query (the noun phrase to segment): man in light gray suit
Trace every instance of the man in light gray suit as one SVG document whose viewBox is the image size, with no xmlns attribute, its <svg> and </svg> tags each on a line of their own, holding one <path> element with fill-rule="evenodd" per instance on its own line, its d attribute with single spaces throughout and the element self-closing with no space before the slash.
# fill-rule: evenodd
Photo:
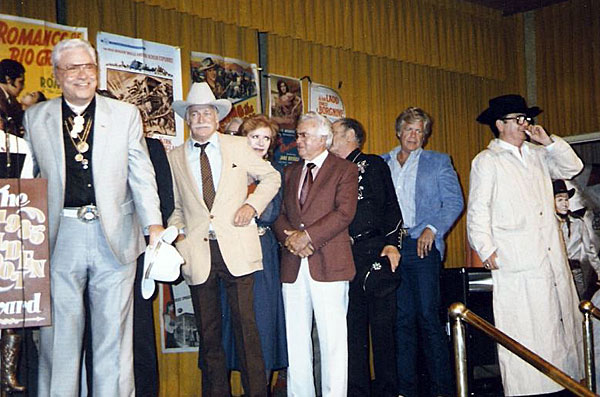
<svg viewBox="0 0 600 397">
<path fill-rule="evenodd" d="M 48 213 L 53 325 L 41 328 L 41 340 L 39 370 L 39 396 L 57 396 L 66 397 L 79 395 L 80 359 L 85 318 L 83 296 L 87 287 L 92 328 L 93 370 L 93 391 L 100 396 L 134 396 L 132 348 L 132 293 L 136 259 L 145 246 L 141 227 L 148 227 L 151 244 L 162 230 L 160 212 L 154 172 L 143 137 L 140 115 L 134 106 L 97 95 L 97 64 L 95 51 L 88 42 L 80 39 L 70 39 L 59 43 L 53 50 L 52 57 L 54 75 L 63 92 L 61 97 L 34 106 L 27 110 L 24 121 L 26 138 L 32 150 L 35 173 L 48 180 Z"/>
</svg>

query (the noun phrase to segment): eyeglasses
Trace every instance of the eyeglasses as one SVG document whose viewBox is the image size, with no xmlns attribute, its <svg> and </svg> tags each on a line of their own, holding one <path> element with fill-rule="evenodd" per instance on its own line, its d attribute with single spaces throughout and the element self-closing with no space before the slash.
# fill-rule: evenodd
<svg viewBox="0 0 600 397">
<path fill-rule="evenodd" d="M 317 137 L 319 137 L 319 135 L 315 134 L 311 134 L 304 132 L 298 132 L 295 134 L 296 140 L 303 139 L 307 139 Z"/>
<path fill-rule="evenodd" d="M 515 120 L 518 125 L 524 125 L 522 124 L 526 123 L 529 125 L 533 125 L 535 124 L 535 120 L 531 117 L 530 117 L 522 115 L 521 116 L 507 117 L 502 118 L 501 120 L 505 122 L 509 120 Z"/>
<path fill-rule="evenodd" d="M 56 69 L 60 70 L 65 73 L 66 77 L 74 77 L 78 75 L 82 70 L 85 74 L 89 75 L 96 72 L 97 69 L 97 65 L 92 63 L 88 63 L 84 64 L 79 64 L 69 65 L 64 68 L 56 66 Z"/>
</svg>

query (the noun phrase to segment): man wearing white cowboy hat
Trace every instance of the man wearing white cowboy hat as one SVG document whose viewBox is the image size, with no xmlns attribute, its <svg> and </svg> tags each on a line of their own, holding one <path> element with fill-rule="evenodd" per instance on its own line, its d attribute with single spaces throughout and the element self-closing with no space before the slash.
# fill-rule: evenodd
<svg viewBox="0 0 600 397">
<path fill-rule="evenodd" d="M 520 95 L 505 95 L 489 100 L 489 107 L 478 116 L 477 121 L 490 127 L 496 138 L 472 162 L 467 220 L 469 242 L 483 261 L 485 267 L 492 270 L 493 290 L 493 305 L 495 324 L 499 329 L 577 380 L 582 379 L 580 326 L 581 316 L 578 310 L 578 299 L 555 215 L 552 183 L 551 178 L 571 178 L 582 169 L 583 164 L 569 145 L 556 135 L 549 136 L 545 130 L 532 119 L 542 111 L 537 107 L 529 107 Z M 562 387 L 504 348 L 499 348 L 498 354 L 505 395 L 527 395 L 559 392 Z M 529 135 L 531 142 L 525 141 Z"/>
<path fill-rule="evenodd" d="M 248 396 L 266 396 L 267 383 L 253 308 L 253 272 L 262 269 L 262 256 L 257 228 L 254 218 L 262 212 L 277 192 L 281 183 L 280 175 L 270 164 L 259 159 L 250 148 L 244 138 L 217 133 L 218 122 L 225 118 L 231 109 L 231 103 L 224 99 L 216 100 L 207 83 L 193 83 L 186 101 L 175 101 L 173 107 L 176 113 L 187 121 L 191 135 L 185 144 L 171 151 L 169 158 L 174 179 L 175 209 L 168 224 L 175 226 L 182 232 L 175 245 L 186 261 L 181 270 L 190 288 L 200 340 L 200 360 L 203 378 L 203 396 L 230 396 L 229 382 L 221 339 L 221 318 L 219 292 L 219 278 L 224 283 L 232 313 L 237 353 L 240 360 L 244 390 Z M 260 182 L 254 192 L 247 195 L 248 177 Z"/>
</svg>

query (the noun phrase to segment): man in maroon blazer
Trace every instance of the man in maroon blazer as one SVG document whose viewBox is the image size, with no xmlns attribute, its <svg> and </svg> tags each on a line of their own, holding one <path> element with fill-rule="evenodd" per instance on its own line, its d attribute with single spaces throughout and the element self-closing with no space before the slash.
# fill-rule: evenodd
<svg viewBox="0 0 600 397">
<path fill-rule="evenodd" d="M 285 193 L 281 213 L 274 225 L 276 236 L 286 246 L 282 253 L 281 270 L 282 287 L 286 319 L 287 344 L 289 357 L 288 380 L 288 395 L 315 397 L 311 332 L 313 311 L 318 331 L 321 356 L 321 380 L 323 397 L 347 396 L 347 365 L 348 359 L 346 318 L 349 281 L 355 276 L 355 271 L 348 228 L 355 215 L 358 193 L 358 168 L 349 161 L 338 158 L 327 151 L 333 137 L 331 123 L 324 117 L 312 112 L 301 117 L 297 127 L 297 144 L 299 155 L 304 160 L 289 166 L 284 170 Z"/>
</svg>

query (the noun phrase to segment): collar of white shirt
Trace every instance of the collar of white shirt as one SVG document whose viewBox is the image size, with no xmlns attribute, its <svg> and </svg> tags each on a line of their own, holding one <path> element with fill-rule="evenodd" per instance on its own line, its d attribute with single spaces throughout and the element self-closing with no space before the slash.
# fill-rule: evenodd
<svg viewBox="0 0 600 397">
<path fill-rule="evenodd" d="M 218 132 L 214 132 L 208 140 L 203 143 L 209 143 L 209 145 L 207 145 L 206 150 L 210 150 L 208 149 L 212 147 L 218 149 L 220 148 L 220 144 L 218 136 L 219 134 Z M 195 140 L 190 136 L 190 147 L 194 150 L 201 151 L 200 147 L 196 147 L 195 144 L 198 143 L 199 145 L 204 144 L 200 142 Z"/>
<path fill-rule="evenodd" d="M 520 149 L 516 146 L 509 143 L 501 139 L 496 139 L 498 145 L 502 148 L 511 151 L 517 158 L 523 162 L 524 162 L 526 156 L 528 156 L 530 151 L 529 146 L 525 143 L 522 144 Z"/>
<path fill-rule="evenodd" d="M 310 163 L 314 163 L 316 165 L 317 169 L 320 169 L 328 155 L 329 152 L 326 150 L 320 154 L 310 161 L 304 160 L 304 164 L 303 168 L 306 168 L 306 164 Z"/>
</svg>

